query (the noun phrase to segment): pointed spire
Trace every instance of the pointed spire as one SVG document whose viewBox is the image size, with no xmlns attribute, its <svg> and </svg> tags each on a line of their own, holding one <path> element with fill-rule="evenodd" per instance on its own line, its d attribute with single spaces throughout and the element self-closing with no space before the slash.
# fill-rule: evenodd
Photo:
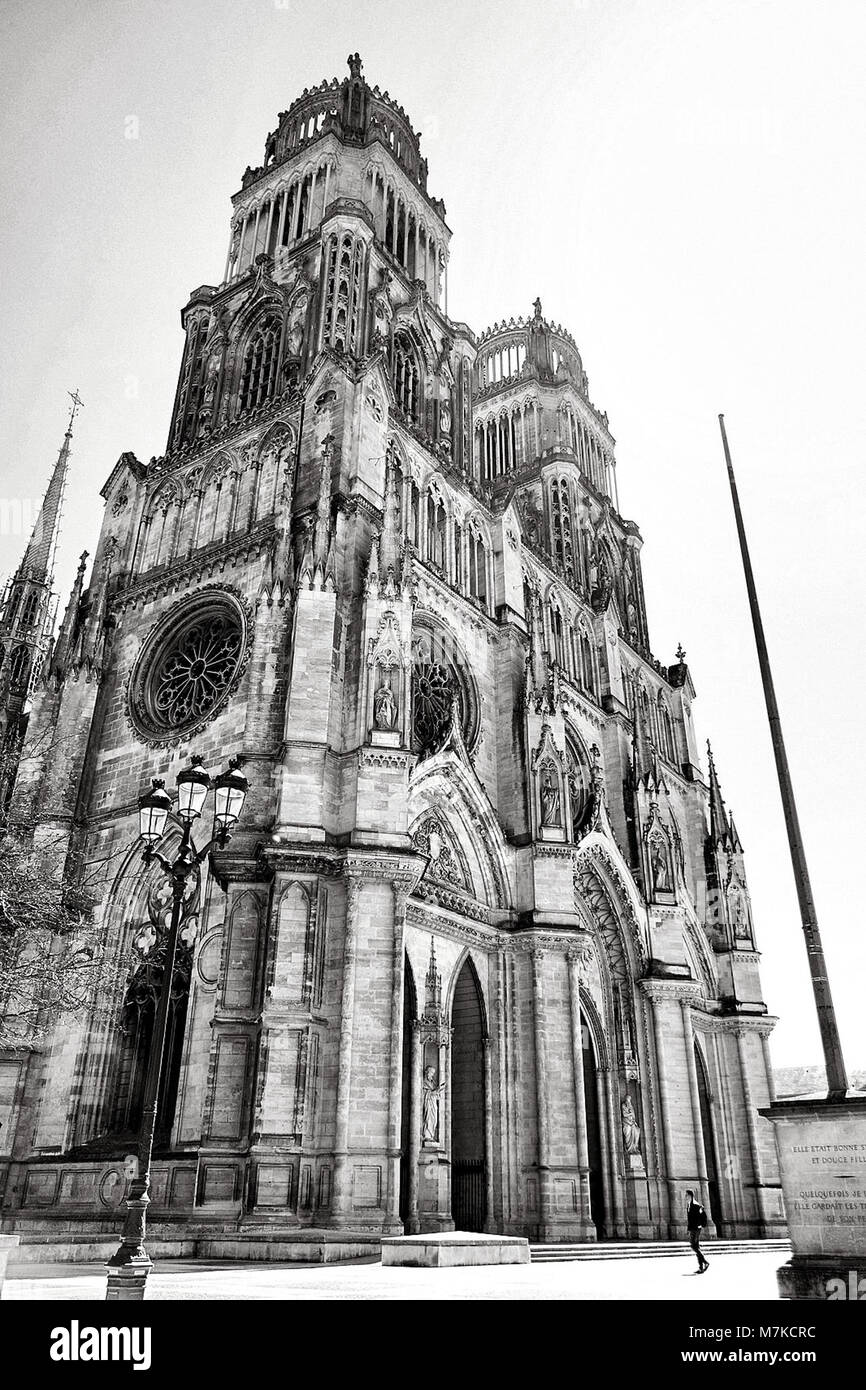
<svg viewBox="0 0 866 1390">
<path fill-rule="evenodd" d="M 551 710 L 551 698 L 548 663 L 543 644 L 543 627 L 538 594 L 533 590 L 530 620 L 530 646 L 527 658 L 526 681 L 526 691 L 527 701 L 534 703 L 539 710 Z"/>
<path fill-rule="evenodd" d="M 431 944 L 429 964 L 425 980 L 425 1002 L 424 1017 L 429 1021 L 438 1021 L 442 1013 L 442 984 L 441 975 L 438 970 L 435 952 L 435 939 L 431 934 Z"/>
<path fill-rule="evenodd" d="M 731 834 L 727 815 L 719 784 L 710 741 L 707 741 L 709 767 L 710 801 L 710 836 L 715 845 L 721 844 L 726 845 L 730 842 Z"/>
<path fill-rule="evenodd" d="M 58 535 L 60 515 L 71 449 L 72 429 L 76 414 L 83 403 L 76 392 L 70 394 L 73 402 L 68 425 L 40 510 L 17 577 L 50 583 Z"/>
<path fill-rule="evenodd" d="M 109 543 L 106 547 L 102 568 L 91 609 L 86 621 L 83 638 L 82 649 L 83 659 L 97 676 L 101 675 L 105 644 L 105 623 L 108 607 L 108 596 L 111 570 L 114 557 L 114 544 Z"/>
<path fill-rule="evenodd" d="M 379 589 L 379 575 L 380 571 L 379 558 L 379 538 L 374 535 L 371 546 L 371 551 L 365 581 L 365 593 L 369 594 L 378 595 Z"/>
<path fill-rule="evenodd" d="M 386 461 L 386 473 L 383 526 L 381 537 L 380 562 L 384 574 L 391 577 L 392 582 L 398 585 L 400 581 L 401 559 L 396 471 L 390 456 Z"/>
<path fill-rule="evenodd" d="M 83 590 L 88 551 L 84 551 L 80 558 L 77 572 L 48 665 L 49 676 L 61 682 L 65 677 L 70 663 Z"/>
<path fill-rule="evenodd" d="M 329 555 L 331 548 L 331 461 L 333 442 L 333 436 L 329 435 L 323 440 L 319 494 L 316 513 L 313 558 L 316 576 L 323 583 L 327 568 Z"/>
<path fill-rule="evenodd" d="M 655 751 L 644 717 L 645 709 L 643 697 L 643 688 L 637 684 L 634 691 L 634 719 L 632 735 L 632 752 L 635 784 L 652 774 Z"/>
</svg>

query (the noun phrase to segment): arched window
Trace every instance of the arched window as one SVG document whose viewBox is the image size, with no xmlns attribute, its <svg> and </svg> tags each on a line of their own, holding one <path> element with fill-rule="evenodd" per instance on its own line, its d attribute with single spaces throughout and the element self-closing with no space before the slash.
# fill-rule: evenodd
<svg viewBox="0 0 866 1390">
<path fill-rule="evenodd" d="M 524 462 L 523 434 L 521 418 L 516 412 L 511 417 L 512 444 L 515 466 L 518 468 L 522 466 Z"/>
<path fill-rule="evenodd" d="M 630 718 L 635 729 L 637 722 L 637 712 L 638 708 L 637 697 L 637 681 L 634 674 L 627 671 L 625 673 L 625 681 L 627 704 Z"/>
<path fill-rule="evenodd" d="M 433 492 L 429 492 L 427 500 L 427 559 L 444 570 L 446 562 L 446 513 L 443 505 Z"/>
<path fill-rule="evenodd" d="M 463 540 L 462 529 L 459 522 L 455 521 L 453 527 L 453 542 L 454 566 L 453 581 L 457 588 L 461 588 L 463 581 L 463 567 L 462 552 Z"/>
<path fill-rule="evenodd" d="M 30 656 L 27 648 L 23 645 L 16 648 L 12 655 L 10 665 L 10 683 L 12 692 L 18 694 L 26 692 L 30 671 Z"/>
<path fill-rule="evenodd" d="M 409 540 L 416 549 L 420 549 L 420 498 L 418 485 L 412 480 L 409 486 L 409 499 L 408 532 Z"/>
<path fill-rule="evenodd" d="M 566 772 L 571 816 L 572 838 L 577 839 L 591 806 L 593 789 L 591 766 L 590 761 L 582 742 L 573 730 L 568 729 L 566 733 Z"/>
<path fill-rule="evenodd" d="M 588 693 L 595 694 L 595 675 L 591 643 L 586 633 L 582 629 L 579 634 L 580 664 L 580 673 L 582 686 Z"/>
<path fill-rule="evenodd" d="M 574 583 L 574 568 L 570 497 L 566 479 L 552 482 L 550 491 L 551 513 L 553 533 L 554 559 L 561 568 L 570 583 Z"/>
<path fill-rule="evenodd" d="M 20 608 L 23 595 L 22 587 L 18 587 L 13 590 L 10 600 L 7 620 L 10 624 L 14 623 Z"/>
<path fill-rule="evenodd" d="M 22 615 L 22 626 L 29 628 L 33 626 L 37 620 L 39 607 L 39 596 L 38 592 L 31 592 L 25 603 Z"/>
<path fill-rule="evenodd" d="M 471 402 L 472 398 L 469 361 L 464 357 L 462 367 L 461 397 L 462 407 L 462 443 L 463 467 L 467 474 L 471 471 L 472 460 L 471 456 L 472 436 Z"/>
<path fill-rule="evenodd" d="M 357 346 L 363 267 L 363 243 L 355 241 L 350 234 L 345 234 L 339 242 L 336 236 L 332 237 L 328 247 L 325 307 L 325 341 L 341 353 L 355 353 Z"/>
<path fill-rule="evenodd" d="M 469 554 L 469 580 L 470 596 L 479 599 L 483 606 L 487 608 L 486 549 L 480 536 L 470 535 L 468 544 Z"/>
<path fill-rule="evenodd" d="M 674 765 L 677 760 L 673 723 L 670 712 L 665 703 L 663 697 L 660 692 L 658 706 L 660 743 L 663 756 Z"/>
<path fill-rule="evenodd" d="M 551 610 L 551 629 L 554 652 L 554 658 L 561 670 L 566 671 L 568 667 L 566 656 L 564 635 L 562 615 L 557 607 L 553 606 Z"/>
<path fill-rule="evenodd" d="M 160 885 L 154 885 L 148 894 L 146 919 L 137 929 L 136 952 L 140 962 L 129 977 L 123 1005 L 111 1127 L 114 1132 L 125 1134 L 137 1130 L 140 1120 L 158 1000 L 164 986 L 168 934 L 165 928 L 165 905 Z M 200 888 L 197 878 L 188 880 L 188 891 L 182 904 L 181 935 L 177 948 L 169 997 L 169 1014 L 158 1095 L 156 1143 L 162 1147 L 169 1142 L 177 1103 L 192 965 L 193 948 L 184 939 L 199 903 Z"/>
<path fill-rule="evenodd" d="M 395 335 L 393 359 L 393 383 L 398 406 L 405 417 L 414 423 L 418 422 L 420 391 L 420 374 L 415 353 L 410 340 L 406 334 L 400 333 Z"/>
<path fill-rule="evenodd" d="M 526 576 L 524 576 L 523 583 L 523 593 L 524 613 L 527 623 L 531 621 L 533 610 L 533 591 Z"/>
<path fill-rule="evenodd" d="M 265 320 L 250 338 L 244 353 L 239 398 L 239 408 L 241 412 L 257 407 L 275 394 L 278 386 L 278 363 L 280 340 L 280 322 L 275 316 Z"/>
</svg>

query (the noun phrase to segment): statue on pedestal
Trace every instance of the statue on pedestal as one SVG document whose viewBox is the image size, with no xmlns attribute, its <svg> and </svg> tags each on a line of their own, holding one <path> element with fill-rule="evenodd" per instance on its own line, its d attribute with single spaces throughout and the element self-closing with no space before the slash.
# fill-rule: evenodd
<svg viewBox="0 0 866 1390">
<path fill-rule="evenodd" d="M 434 1066 L 428 1065 L 424 1070 L 424 1084 L 422 1104 L 422 1140 L 431 1143 L 439 1143 L 441 1096 L 445 1089 L 444 1084 L 437 1084 L 437 1074 Z"/>
<path fill-rule="evenodd" d="M 641 1132 L 630 1096 L 626 1096 L 621 1105 L 621 1117 L 623 1140 L 626 1153 L 630 1155 L 640 1155 L 640 1142 Z"/>
<path fill-rule="evenodd" d="M 560 794 L 559 787 L 554 783 L 551 773 L 547 770 L 541 792 L 541 822 L 543 827 L 557 827 L 561 826 L 560 805 Z"/>
<path fill-rule="evenodd" d="M 397 704 L 390 686 L 383 684 L 377 689 L 374 699 L 374 712 L 376 728 L 383 731 L 392 731 L 395 726 L 397 715 Z"/>
</svg>

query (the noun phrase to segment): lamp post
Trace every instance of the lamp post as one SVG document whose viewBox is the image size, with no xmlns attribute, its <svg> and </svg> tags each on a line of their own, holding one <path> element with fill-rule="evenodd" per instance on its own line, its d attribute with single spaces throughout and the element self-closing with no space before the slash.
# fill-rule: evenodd
<svg viewBox="0 0 866 1390">
<path fill-rule="evenodd" d="M 177 798 L 175 813 L 184 827 L 177 856 L 171 861 L 155 849 L 164 832 L 173 801 L 161 779 L 152 779 L 152 787 L 139 798 L 140 836 L 144 842 L 143 859 L 145 866 L 157 861 L 172 884 L 172 905 L 163 972 L 158 997 L 146 1075 L 138 1147 L 138 1170 L 130 1185 L 123 1237 L 119 1248 L 108 1263 L 107 1301 L 142 1300 L 152 1262 L 145 1249 L 146 1214 L 150 1201 L 150 1173 L 171 994 L 185 886 L 190 876 L 214 848 L 225 846 L 240 815 L 248 787 L 247 780 L 239 770 L 243 759 L 233 758 L 225 771 L 212 780 L 197 756 L 176 776 Z M 210 789 L 214 791 L 214 817 L 212 834 L 207 844 L 197 850 L 192 840 L 192 826 L 201 817 Z"/>
</svg>

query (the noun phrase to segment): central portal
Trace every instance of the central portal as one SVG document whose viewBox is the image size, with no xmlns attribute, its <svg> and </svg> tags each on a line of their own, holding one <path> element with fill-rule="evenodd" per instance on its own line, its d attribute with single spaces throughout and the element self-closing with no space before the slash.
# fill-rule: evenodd
<svg viewBox="0 0 866 1390">
<path fill-rule="evenodd" d="M 456 1230 L 480 1232 L 486 1227 L 485 1088 L 484 1047 L 485 1029 L 480 991 L 472 962 L 468 958 L 461 970 L 455 987 L 452 1008 L 451 1108 L 452 1214 Z"/>
</svg>

